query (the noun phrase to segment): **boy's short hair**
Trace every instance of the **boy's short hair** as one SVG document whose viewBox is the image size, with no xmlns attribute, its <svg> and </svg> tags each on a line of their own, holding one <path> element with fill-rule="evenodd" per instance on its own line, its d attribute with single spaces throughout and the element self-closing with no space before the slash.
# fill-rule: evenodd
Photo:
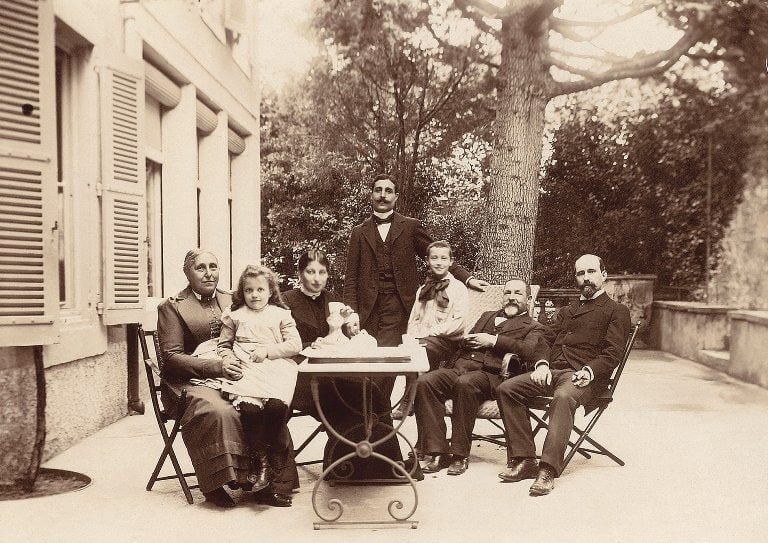
<svg viewBox="0 0 768 543">
<path fill-rule="evenodd" d="M 382 180 L 387 180 L 391 181 L 394 185 L 395 191 L 397 194 L 399 191 L 399 186 L 397 181 L 393 175 L 387 174 L 377 174 L 369 184 L 370 190 L 372 191 L 376 182 Z"/>
<path fill-rule="evenodd" d="M 447 248 L 449 251 L 449 255 L 453 260 L 453 255 L 452 248 L 448 241 L 444 240 L 438 240 L 429 244 L 426 249 L 426 258 L 429 258 L 431 248 Z"/>
</svg>

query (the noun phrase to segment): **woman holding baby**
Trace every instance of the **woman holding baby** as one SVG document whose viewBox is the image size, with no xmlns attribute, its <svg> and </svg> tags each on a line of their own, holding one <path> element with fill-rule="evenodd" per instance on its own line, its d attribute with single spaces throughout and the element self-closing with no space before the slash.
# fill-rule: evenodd
<svg viewBox="0 0 768 543">
<path fill-rule="evenodd" d="M 340 299 L 325 289 L 329 275 L 329 262 L 324 252 L 317 250 L 310 250 L 301 255 L 298 262 L 299 287 L 283 294 L 283 300 L 290 309 L 305 348 L 320 341 L 329 333 L 328 318 L 330 314 L 329 303 L 340 303 Z M 360 410 L 362 399 L 362 385 L 360 381 L 340 378 L 329 379 L 320 380 L 319 395 L 323 413 L 335 430 L 353 441 L 363 440 L 362 415 L 349 407 Z M 347 463 L 343 463 L 332 471 L 330 478 L 353 479 L 394 479 L 393 468 L 381 460 L 354 457 Z M 387 434 L 386 425 L 391 428 L 390 399 L 373 384 L 373 408 L 376 413 L 385 413 L 379 419 L 381 423 L 374 427 L 371 442 Z M 311 394 L 309 376 L 300 373 L 293 400 L 292 407 L 319 419 Z M 329 433 L 323 464 L 324 469 L 340 457 L 351 452 L 350 448 L 337 440 Z M 397 438 L 393 437 L 378 447 L 376 451 L 394 461 L 403 461 Z M 345 333 L 349 335 L 356 333 L 355 316 L 348 307 L 343 307 L 342 312 L 346 317 Z"/>
</svg>

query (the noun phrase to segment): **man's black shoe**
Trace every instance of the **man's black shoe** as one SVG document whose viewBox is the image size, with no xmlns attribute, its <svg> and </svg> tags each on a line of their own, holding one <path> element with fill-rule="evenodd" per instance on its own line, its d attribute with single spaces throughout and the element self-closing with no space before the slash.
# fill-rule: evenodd
<svg viewBox="0 0 768 543">
<path fill-rule="evenodd" d="M 538 476 L 539 468 L 535 458 L 520 458 L 513 461 L 511 466 L 506 470 L 497 474 L 504 482 L 517 482 L 526 479 L 534 479 Z"/>
<path fill-rule="evenodd" d="M 532 496 L 541 496 L 549 494 L 554 487 L 554 480 L 556 476 L 554 469 L 546 464 L 540 464 L 537 478 L 529 490 L 529 494 Z"/>
<path fill-rule="evenodd" d="M 454 460 L 449 467 L 447 473 L 449 475 L 460 475 L 464 473 L 468 468 L 468 458 L 464 458 L 456 456 L 454 456 Z"/>
<path fill-rule="evenodd" d="M 421 467 L 417 459 L 413 456 L 409 456 L 403 463 L 404 470 L 408 472 L 412 479 L 416 481 L 420 481 L 424 480 L 424 475 Z"/>
<path fill-rule="evenodd" d="M 432 455 L 430 461 L 422 469 L 423 473 L 436 473 L 450 466 L 451 464 L 451 454 L 435 454 L 437 455 Z"/>
<path fill-rule="evenodd" d="M 292 504 L 292 499 L 290 495 L 277 492 L 268 492 L 263 491 L 255 493 L 257 503 L 278 507 L 290 507 Z"/>
</svg>

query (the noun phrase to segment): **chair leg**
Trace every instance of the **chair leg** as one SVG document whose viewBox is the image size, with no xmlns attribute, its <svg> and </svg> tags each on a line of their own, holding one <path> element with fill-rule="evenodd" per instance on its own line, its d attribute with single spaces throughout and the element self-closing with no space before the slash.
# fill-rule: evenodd
<svg viewBox="0 0 768 543">
<path fill-rule="evenodd" d="M 315 429 L 302 443 L 298 448 L 294 450 L 294 457 L 297 457 L 309 444 L 318 434 L 324 430 L 324 424 L 319 424 Z M 316 464 L 322 462 L 322 458 L 318 460 L 305 461 L 301 462 L 296 462 L 296 466 L 302 466 Z"/>
<path fill-rule="evenodd" d="M 543 429 L 548 430 L 549 427 L 546 421 L 548 417 L 548 412 L 545 412 L 541 418 L 529 408 L 528 413 L 530 418 L 537 422 L 535 427 L 534 427 L 532 435 L 535 438 L 538 432 Z M 585 450 L 579 447 L 578 452 L 587 459 L 591 458 L 590 454 Z M 568 445 L 572 447 L 575 446 L 573 442 L 569 440 Z M 579 433 L 579 431 L 574 424 L 573 429 Z"/>
<path fill-rule="evenodd" d="M 621 466 L 626 465 L 623 461 L 604 447 L 589 437 L 589 433 L 593 428 L 604 411 L 604 409 L 600 409 L 589 422 L 587 426 L 583 431 L 574 426 L 574 429 L 580 436 L 570 450 L 566 457 L 565 456 L 563 467 L 567 466 L 567 465 L 575 454 L 577 452 L 583 455 L 586 453 L 580 448 L 582 443 L 586 441 L 598 449 L 597 451 L 592 451 L 609 457 Z"/>
<path fill-rule="evenodd" d="M 177 478 L 189 504 L 193 504 L 193 498 L 191 494 L 190 488 L 173 449 L 173 444 L 180 426 L 180 421 L 176 420 L 169 436 L 163 426 L 162 432 L 165 443 L 165 446 L 160 456 L 145 490 L 150 491 L 155 483 L 159 478 L 159 474 L 165 462 L 166 458 L 170 458 L 172 464 Z"/>
<path fill-rule="evenodd" d="M 575 445 L 580 447 L 583 442 L 585 441 L 597 449 L 590 452 L 607 456 L 619 465 L 623 467 L 626 463 L 599 443 L 590 437 L 589 434 L 602 414 L 605 409 L 600 409 L 590 421 L 585 429 L 581 430 L 574 426 L 573 430 L 579 434 L 580 436 Z M 573 455 L 573 449 L 566 458 L 565 462 L 567 466 L 567 463 Z M 579 453 L 584 454 L 583 449 L 579 449 Z"/>
</svg>

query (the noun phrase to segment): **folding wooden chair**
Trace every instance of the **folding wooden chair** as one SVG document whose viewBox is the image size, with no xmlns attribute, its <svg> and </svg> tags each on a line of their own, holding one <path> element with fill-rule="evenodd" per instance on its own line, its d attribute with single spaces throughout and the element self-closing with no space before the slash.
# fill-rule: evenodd
<svg viewBox="0 0 768 543">
<path fill-rule="evenodd" d="M 625 464 L 620 458 L 589 436 L 590 433 L 605 410 L 612 401 L 617 385 L 635 341 L 641 323 L 639 320 L 634 326 L 626 345 L 622 359 L 611 377 L 607 390 L 583 406 L 587 423 L 583 430 L 574 423 L 573 430 L 579 437 L 575 442 L 569 441 L 569 448 L 564 460 L 564 469 L 577 452 L 586 458 L 591 458 L 591 454 L 601 454 L 607 456 L 621 466 Z M 501 446 L 506 446 L 506 437 L 497 402 L 493 399 L 482 403 L 478 409 L 477 419 L 486 420 L 500 430 L 500 434 L 481 434 L 473 432 L 472 439 L 486 441 Z M 539 396 L 532 399 L 528 407 L 529 416 L 536 424 L 533 431 L 534 438 L 543 429 L 547 429 L 548 411 L 552 396 Z M 446 415 L 450 416 L 452 409 L 452 403 L 449 399 L 446 403 Z M 589 448 L 582 446 L 585 441 L 594 448 Z M 541 416 L 536 411 L 543 411 Z"/>
<path fill-rule="evenodd" d="M 139 324 L 137 328 L 138 339 L 144 363 L 154 414 L 164 442 L 164 447 L 146 487 L 146 491 L 151 491 L 155 481 L 177 479 L 183 490 L 188 503 L 192 504 L 193 500 L 190 490 L 198 485 L 189 485 L 185 478 L 195 476 L 195 473 L 183 473 L 173 448 L 174 441 L 181 428 L 181 415 L 186 402 L 186 389 L 181 389 L 179 393 L 179 400 L 177 404 L 177 413 L 170 415 L 160 403 L 160 395 L 162 386 L 169 386 L 162 381 L 160 374 L 162 362 L 157 332 L 147 331 Z M 159 474 L 167 458 L 170 458 L 175 474 L 171 475 L 160 476 Z M 156 356 L 151 356 L 148 347 L 146 337 L 151 336 Z M 173 425 L 169 434 L 166 425 L 170 420 L 174 420 Z"/>
<path fill-rule="evenodd" d="M 325 430 L 324 424 L 320 423 L 318 425 L 310 434 L 299 446 L 300 447 L 294 449 L 294 458 L 297 458 L 300 453 L 309 445 L 316 436 Z M 319 459 L 295 462 L 297 466 L 303 466 L 317 464 L 323 462 L 322 458 Z M 300 417 L 310 417 L 313 416 L 309 414 L 297 409 L 292 409 L 291 418 Z"/>
<path fill-rule="evenodd" d="M 619 364 L 614 370 L 606 390 L 584 405 L 584 416 L 587 423 L 583 429 L 579 428 L 574 421 L 572 431 L 580 437 L 574 442 L 569 442 L 569 448 L 564 459 L 563 470 L 577 452 L 587 458 L 591 458 L 591 454 L 600 454 L 608 457 L 621 466 L 625 465 L 624 461 L 595 440 L 589 435 L 599 419 L 610 404 L 633 346 L 641 324 L 640 319 L 634 326 L 626 344 L 623 356 Z M 548 429 L 549 408 L 552 396 L 540 396 L 533 399 L 528 410 L 530 418 L 537 422 L 533 432 L 534 438 L 541 429 Z M 592 448 L 582 446 L 584 442 L 588 443 Z M 544 415 L 538 415 L 535 411 L 542 411 Z"/>
</svg>

